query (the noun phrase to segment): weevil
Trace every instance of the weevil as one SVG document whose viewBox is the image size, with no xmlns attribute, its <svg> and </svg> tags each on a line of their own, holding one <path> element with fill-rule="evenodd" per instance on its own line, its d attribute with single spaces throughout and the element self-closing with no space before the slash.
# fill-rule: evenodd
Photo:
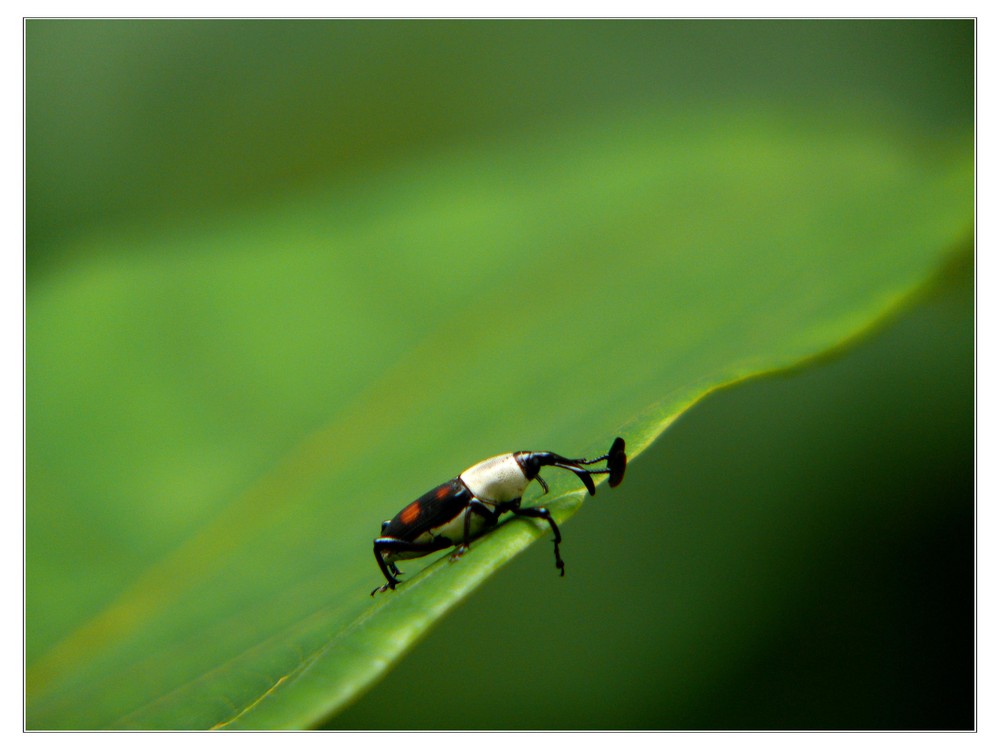
<svg viewBox="0 0 1000 750">
<path fill-rule="evenodd" d="M 562 540 L 558 525 L 545 507 L 521 507 L 522 497 L 531 481 L 537 480 L 546 495 L 550 489 L 540 474 L 542 467 L 554 467 L 568 470 L 577 475 L 592 496 L 596 491 L 592 475 L 608 475 L 610 487 L 617 487 L 623 479 L 627 462 L 624 439 L 617 436 L 607 454 L 593 459 L 570 459 L 551 452 L 521 451 L 494 456 L 473 465 L 454 478 L 436 487 L 409 504 L 393 518 L 382 523 L 380 536 L 374 540 L 374 555 L 387 582 L 372 591 L 370 595 L 396 588 L 401 573 L 394 561 L 420 557 L 451 547 L 456 548 L 450 559 L 457 560 L 468 550 L 470 542 L 496 526 L 502 514 L 510 512 L 519 517 L 544 519 L 554 534 L 555 560 L 561 576 L 565 575 L 565 566 L 558 547 Z M 585 468 L 603 461 L 607 463 L 603 469 Z"/>
</svg>

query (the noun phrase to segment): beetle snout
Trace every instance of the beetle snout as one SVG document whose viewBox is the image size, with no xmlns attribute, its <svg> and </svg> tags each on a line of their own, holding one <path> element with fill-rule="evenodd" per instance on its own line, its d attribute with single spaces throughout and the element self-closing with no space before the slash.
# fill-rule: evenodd
<svg viewBox="0 0 1000 750">
<path fill-rule="evenodd" d="M 537 478 L 543 466 L 550 466 L 555 464 L 557 457 L 553 454 L 549 452 L 531 452 L 523 451 L 514 454 L 515 459 L 529 481 Z"/>
</svg>

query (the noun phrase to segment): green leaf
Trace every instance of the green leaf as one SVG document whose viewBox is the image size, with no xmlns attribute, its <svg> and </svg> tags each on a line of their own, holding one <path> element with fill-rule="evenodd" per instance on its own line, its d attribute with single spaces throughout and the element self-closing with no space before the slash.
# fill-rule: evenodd
<svg viewBox="0 0 1000 750">
<path fill-rule="evenodd" d="M 525 448 L 594 456 L 622 434 L 632 461 L 687 408 L 721 385 L 800 363 L 856 337 L 897 308 L 972 232 L 972 163 L 965 133 L 930 145 L 851 117 L 713 111 L 711 117 L 658 111 L 512 137 L 490 148 L 452 149 L 354 186 L 296 196 L 268 210 L 169 232 L 122 231 L 77 239 L 65 252 L 82 260 L 28 287 L 27 721 L 32 728 L 268 728 L 310 726 L 341 708 L 386 671 L 442 614 L 548 529 L 524 519 L 505 523 L 452 565 L 446 553 L 408 562 L 404 586 L 372 600 L 367 593 L 381 581 L 369 544 L 382 522 L 419 494 L 485 456 Z M 554 476 L 546 506 L 563 522 L 582 505 L 571 479 Z"/>
<path fill-rule="evenodd" d="M 722 390 L 692 408 L 635 463 L 622 487 L 600 496 L 572 519 L 562 550 L 573 566 L 565 579 L 541 574 L 551 563 L 550 545 L 538 543 L 449 614 L 372 690 L 322 726 L 329 729 L 436 730 L 893 729 L 967 729 L 974 726 L 974 420 L 974 340 L 973 253 L 967 253 L 901 314 L 848 351 L 809 366 Z M 483 711 L 483 695 L 504 696 L 494 710 Z"/>
</svg>

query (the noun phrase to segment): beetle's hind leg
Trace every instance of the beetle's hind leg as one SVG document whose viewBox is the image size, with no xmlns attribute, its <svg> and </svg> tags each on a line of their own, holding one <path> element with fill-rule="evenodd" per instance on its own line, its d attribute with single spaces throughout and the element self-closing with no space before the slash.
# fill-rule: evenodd
<svg viewBox="0 0 1000 750">
<path fill-rule="evenodd" d="M 554 549 L 556 562 L 556 566 L 560 571 L 560 576 L 565 576 L 565 567 L 564 562 L 560 556 L 559 545 L 562 540 L 560 532 L 558 527 L 547 508 L 533 507 L 528 508 L 511 508 L 512 512 L 518 517 L 540 518 L 548 522 L 555 536 L 554 543 Z"/>
<path fill-rule="evenodd" d="M 381 537 L 374 540 L 374 553 L 379 566 L 388 583 L 373 590 L 371 595 L 388 590 L 393 590 L 400 581 L 393 575 L 401 575 L 400 571 L 393 562 L 385 562 L 382 552 L 404 552 L 417 553 L 417 556 L 423 555 L 449 547 L 451 543 L 443 539 L 437 539 L 429 543 L 415 543 L 391 537 Z"/>
</svg>

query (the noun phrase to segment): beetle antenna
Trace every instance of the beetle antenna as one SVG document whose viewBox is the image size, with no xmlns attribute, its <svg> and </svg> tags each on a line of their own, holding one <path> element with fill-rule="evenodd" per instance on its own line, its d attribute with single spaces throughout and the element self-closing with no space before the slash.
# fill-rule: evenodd
<svg viewBox="0 0 1000 750">
<path fill-rule="evenodd" d="M 609 474 L 609 486 L 614 487 L 618 486 L 624 477 L 627 460 L 625 452 L 625 443 L 622 437 L 617 436 L 607 454 L 593 459 L 585 459 L 573 460 L 572 463 L 582 466 L 588 466 L 603 461 L 607 462 L 606 468 L 598 470 L 584 469 L 591 474 Z"/>
<path fill-rule="evenodd" d="M 624 478 L 627 464 L 627 457 L 625 451 L 625 443 L 624 439 L 620 437 L 616 437 L 609 451 L 607 459 L 607 468 L 609 472 L 609 486 L 614 487 L 618 486 Z"/>
<path fill-rule="evenodd" d="M 590 470 L 583 469 L 578 466 L 566 463 L 554 463 L 553 466 L 571 471 L 578 476 L 588 490 L 591 496 L 596 495 L 596 487 L 590 475 Z"/>
<path fill-rule="evenodd" d="M 591 495 L 596 495 L 596 488 L 591 475 L 609 475 L 609 486 L 616 487 L 623 480 L 626 464 L 625 443 L 622 437 L 616 438 L 607 454 L 593 459 L 571 459 L 550 452 L 526 454 L 539 466 L 551 466 L 571 471 L 576 474 Z M 548 487 L 538 474 L 535 467 L 533 479 L 538 479 L 544 490 L 543 494 L 548 493 Z M 583 468 L 603 461 L 607 462 L 605 468 L 601 469 Z"/>
</svg>

